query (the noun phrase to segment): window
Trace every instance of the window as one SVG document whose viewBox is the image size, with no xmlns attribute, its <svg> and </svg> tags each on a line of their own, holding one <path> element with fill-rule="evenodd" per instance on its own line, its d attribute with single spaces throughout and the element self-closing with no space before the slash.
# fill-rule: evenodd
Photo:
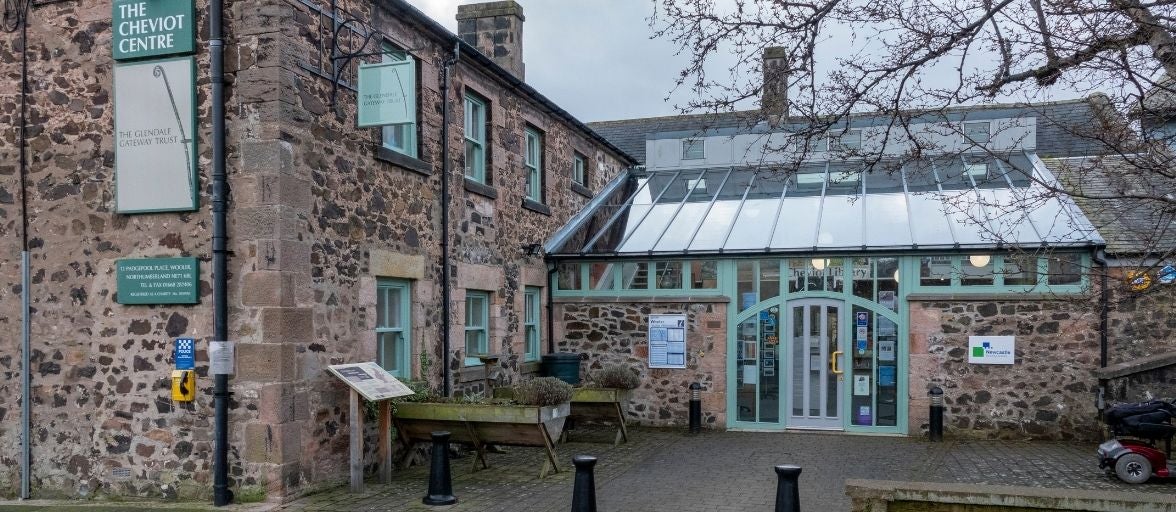
<svg viewBox="0 0 1176 512">
<path fill-rule="evenodd" d="M 416 122 L 389 125 L 382 128 L 382 142 L 384 147 L 411 157 L 417 157 L 416 131 Z M 384 62 L 413 61 L 412 57 L 405 52 L 388 43 L 384 43 L 381 49 L 385 52 L 382 58 Z M 416 76 L 415 63 L 405 67 L 411 78 L 409 86 L 414 89 L 413 102 L 408 106 L 416 111 L 415 98 Z M 415 113 L 411 117 L 416 118 Z"/>
<path fill-rule="evenodd" d="M 481 365 L 480 360 L 473 355 L 487 354 L 488 348 L 489 292 L 472 290 L 466 292 L 465 355 L 465 365 Z"/>
<path fill-rule="evenodd" d="M 538 360 L 540 355 L 540 306 L 541 288 L 533 287 L 526 287 L 524 297 L 524 341 L 525 361 L 531 361 Z"/>
<path fill-rule="evenodd" d="M 691 289 L 716 289 L 718 282 L 717 261 L 713 260 L 707 260 L 703 261 L 695 261 L 691 262 L 690 278 L 691 278 Z"/>
<path fill-rule="evenodd" d="M 682 141 L 682 160 L 691 160 L 702 159 L 705 157 L 704 146 L 704 140 L 698 139 L 687 139 Z"/>
<path fill-rule="evenodd" d="M 655 284 L 657 289 L 668 289 L 673 290 L 683 288 L 683 266 L 682 262 L 657 262 L 655 266 L 656 277 Z"/>
<path fill-rule="evenodd" d="M 467 91 L 464 102 L 465 170 L 465 176 L 474 181 L 484 184 L 489 184 L 486 169 L 487 152 L 486 143 L 486 121 L 487 117 L 486 102 Z"/>
<path fill-rule="evenodd" d="M 705 178 L 694 178 L 685 180 L 687 193 L 705 193 L 707 189 L 707 183 Z"/>
<path fill-rule="evenodd" d="M 526 143 L 525 154 L 526 180 L 526 198 L 537 203 L 543 203 L 543 167 L 542 163 L 544 147 L 542 134 L 532 127 L 526 127 L 525 132 L 525 139 Z"/>
<path fill-rule="evenodd" d="M 1075 285 L 1081 283 L 1082 269 L 1082 260 L 1080 255 L 1076 254 L 1057 254 L 1048 258 L 1048 278 L 1047 280 L 1049 285 Z"/>
<path fill-rule="evenodd" d="M 582 155 L 575 153 L 573 156 L 572 178 L 573 182 L 583 186 L 587 186 L 587 173 L 586 158 Z"/>
<path fill-rule="evenodd" d="M 581 282 L 580 265 L 577 263 L 560 263 L 556 265 L 557 273 L 557 283 L 556 285 L 559 290 L 581 290 Z"/>
<path fill-rule="evenodd" d="M 973 142 L 977 144 L 983 144 L 989 141 L 990 137 L 990 122 L 984 121 L 982 122 L 967 122 L 963 123 L 963 127 L 964 143 Z"/>
<path fill-rule="evenodd" d="M 829 140 L 827 136 L 822 135 L 816 136 L 816 135 L 809 138 L 807 151 L 811 153 L 816 152 L 825 152 L 828 150 Z"/>
<path fill-rule="evenodd" d="M 840 134 L 836 139 L 836 146 L 841 151 L 858 151 L 861 149 L 862 135 L 861 130 L 857 129 L 852 130 L 848 130 Z"/>
<path fill-rule="evenodd" d="M 396 377 L 411 378 L 410 355 L 411 326 L 409 282 L 400 280 L 380 280 L 377 284 L 376 309 L 376 318 L 377 360 L 380 366 Z"/>
<path fill-rule="evenodd" d="M 937 257 L 925 257 L 921 259 L 920 272 L 920 284 L 923 286 L 950 286 L 952 281 L 953 258 L 949 256 L 941 256 Z"/>
</svg>

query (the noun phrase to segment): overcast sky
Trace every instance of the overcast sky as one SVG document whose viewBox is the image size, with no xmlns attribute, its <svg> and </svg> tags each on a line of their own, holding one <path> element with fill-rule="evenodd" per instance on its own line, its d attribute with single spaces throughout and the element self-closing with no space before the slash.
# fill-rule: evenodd
<svg viewBox="0 0 1176 512">
<path fill-rule="evenodd" d="M 647 0 L 520 0 L 526 19 L 524 26 L 523 51 L 527 83 L 584 122 L 677 114 L 672 104 L 664 101 L 674 84 L 673 80 L 686 61 L 673 55 L 676 49 L 672 44 L 661 40 L 651 40 L 647 17 L 652 13 L 652 3 Z M 457 4 L 480 3 L 473 0 L 409 0 L 412 4 L 456 33 Z M 686 96 L 680 93 L 675 99 L 684 103 Z"/>
<path fill-rule="evenodd" d="M 674 104 L 682 104 L 692 98 L 687 90 L 671 94 L 675 78 L 688 62 L 685 57 L 675 55 L 677 48 L 671 41 L 652 39 L 649 22 L 654 4 L 649 0 L 518 0 L 525 12 L 523 60 L 526 66 L 526 82 L 584 122 L 679 114 Z M 458 4 L 478 3 L 486 0 L 408 0 L 415 6 L 456 34 L 456 13 Z M 852 37 L 853 29 L 830 27 L 828 44 L 818 47 L 818 62 L 832 66 Z M 1000 97 L 997 101 L 1052 100 L 1074 98 L 1084 94 L 1055 89 L 1033 97 Z M 927 79 L 932 80 L 939 74 L 950 80 L 955 71 L 949 64 L 928 71 Z M 725 70 L 735 59 L 720 59 L 707 69 Z M 818 75 L 828 72 L 818 67 Z"/>
</svg>

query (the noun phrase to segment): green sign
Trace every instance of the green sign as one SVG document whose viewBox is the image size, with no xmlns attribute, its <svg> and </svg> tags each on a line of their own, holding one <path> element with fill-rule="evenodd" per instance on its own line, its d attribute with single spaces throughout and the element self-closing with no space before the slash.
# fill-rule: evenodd
<svg viewBox="0 0 1176 512">
<path fill-rule="evenodd" d="M 147 57 L 193 53 L 195 44 L 194 32 L 194 0 L 114 0 L 112 21 L 113 39 L 113 56 L 115 60 L 126 60 Z"/>
<path fill-rule="evenodd" d="M 414 122 L 416 106 L 415 89 L 415 63 L 409 59 L 375 64 L 361 65 L 358 71 L 358 85 L 357 126 L 362 127 L 380 126 Z"/>
<path fill-rule="evenodd" d="M 117 294 L 117 302 L 121 304 L 194 304 L 198 302 L 198 281 L 199 267 L 196 257 L 183 257 L 181 258 L 161 258 L 121 259 L 116 262 Z"/>
</svg>

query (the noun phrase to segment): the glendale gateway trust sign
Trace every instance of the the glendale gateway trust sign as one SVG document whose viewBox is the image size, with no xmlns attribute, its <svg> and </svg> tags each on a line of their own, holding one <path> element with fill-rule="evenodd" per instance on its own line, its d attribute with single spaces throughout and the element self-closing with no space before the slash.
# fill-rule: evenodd
<svg viewBox="0 0 1176 512">
<path fill-rule="evenodd" d="M 194 81 L 194 57 L 114 65 L 115 146 L 115 190 L 116 210 L 120 213 L 138 213 L 172 211 L 191 211 L 197 209 Z"/>
</svg>

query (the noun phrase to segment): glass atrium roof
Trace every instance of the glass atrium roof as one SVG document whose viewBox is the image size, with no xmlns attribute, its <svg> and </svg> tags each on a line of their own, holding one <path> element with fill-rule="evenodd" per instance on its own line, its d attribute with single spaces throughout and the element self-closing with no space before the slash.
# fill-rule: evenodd
<svg viewBox="0 0 1176 512">
<path fill-rule="evenodd" d="M 1057 182 L 1033 153 L 1015 153 L 998 157 L 959 155 L 863 168 L 861 162 L 841 161 L 805 163 L 795 173 L 767 168 L 736 167 L 647 171 L 638 169 L 618 177 L 548 242 L 546 250 L 556 256 L 658 255 L 932 250 L 1015 247 L 1085 247 L 1103 244 L 1102 238 L 1067 196 L 1050 191 Z"/>
</svg>

